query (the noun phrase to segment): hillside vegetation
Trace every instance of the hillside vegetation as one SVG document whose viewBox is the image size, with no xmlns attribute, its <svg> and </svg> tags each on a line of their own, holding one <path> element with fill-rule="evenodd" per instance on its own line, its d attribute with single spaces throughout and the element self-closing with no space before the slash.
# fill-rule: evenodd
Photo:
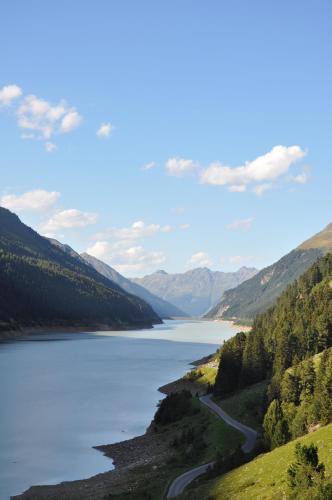
<svg viewBox="0 0 332 500">
<path fill-rule="evenodd" d="M 207 317 L 239 320 L 245 323 L 252 321 L 255 316 L 267 310 L 276 300 L 286 288 L 290 284 L 299 277 L 321 256 L 332 251 L 332 224 L 329 224 L 325 229 L 303 243 L 299 247 L 292 251 L 270 266 L 263 269 L 253 277 L 231 290 L 226 291 L 222 299 L 207 315 Z"/>
<path fill-rule="evenodd" d="M 287 471 L 294 458 L 295 447 L 297 442 L 308 445 L 312 443 L 317 446 L 320 460 L 325 464 L 327 480 L 332 480 L 331 474 L 332 468 L 332 424 L 329 425 L 278 448 L 268 453 L 259 456 L 252 461 L 232 471 L 213 481 L 206 481 L 199 485 L 192 485 L 184 494 L 179 497 L 179 500 L 260 500 L 283 500 L 289 498 L 289 488 L 287 482 Z"/>
<path fill-rule="evenodd" d="M 308 432 L 312 426 L 332 422 L 332 255 L 328 254 L 319 259 L 311 268 L 285 291 L 278 300 L 275 306 L 255 319 L 252 331 L 247 335 L 241 332 L 231 339 L 225 342 L 220 352 L 220 361 L 214 389 L 216 396 L 223 397 L 239 389 L 263 380 L 268 379 L 269 383 L 266 395 L 266 412 L 264 418 L 264 435 L 265 445 L 269 448 L 274 448 Z"/>
<path fill-rule="evenodd" d="M 0 208 L 0 330 L 5 331 L 26 327 L 93 325 L 101 324 L 119 328 L 135 326 L 150 326 L 155 322 L 160 322 L 159 318 L 149 305 L 142 300 L 125 292 L 75 256 L 40 235 L 22 223 L 17 216 L 4 208 Z"/>
</svg>

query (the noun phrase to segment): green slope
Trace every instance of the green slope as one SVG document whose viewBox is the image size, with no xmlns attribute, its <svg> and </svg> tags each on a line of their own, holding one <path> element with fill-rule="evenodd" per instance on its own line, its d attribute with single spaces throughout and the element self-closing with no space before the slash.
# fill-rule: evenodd
<svg viewBox="0 0 332 500">
<path fill-rule="evenodd" d="M 287 287 L 291 283 L 295 280 L 302 274 L 316 261 L 318 257 L 332 251 L 332 224 L 329 224 L 324 230 L 315 235 L 311 238 L 270 266 L 263 269 L 254 276 L 238 286 L 225 292 L 222 299 L 207 315 L 207 317 L 237 320 L 245 322 L 251 321 L 258 314 L 262 313 L 270 307 Z"/>
<path fill-rule="evenodd" d="M 244 465 L 234 470 L 215 480 L 206 482 L 198 486 L 194 486 L 188 489 L 179 499 L 184 500 L 200 500 L 204 499 L 215 500 L 279 500 L 287 498 L 287 470 L 289 466 L 294 460 L 294 451 L 296 442 L 300 442 L 307 445 L 313 442 L 318 448 L 319 457 L 326 467 L 326 475 L 331 481 L 332 467 L 332 424 L 329 425 L 289 443 L 270 452 L 259 456 L 251 462 Z"/>
<path fill-rule="evenodd" d="M 159 318 L 149 305 L 142 300 L 127 293 L 118 286 L 112 283 L 82 261 L 40 235 L 22 223 L 16 215 L 5 209 L 0 207 L 0 330 L 4 331 L 27 327 L 96 325 L 101 324 L 113 327 L 150 326 L 155 322 L 160 322 Z"/>
</svg>

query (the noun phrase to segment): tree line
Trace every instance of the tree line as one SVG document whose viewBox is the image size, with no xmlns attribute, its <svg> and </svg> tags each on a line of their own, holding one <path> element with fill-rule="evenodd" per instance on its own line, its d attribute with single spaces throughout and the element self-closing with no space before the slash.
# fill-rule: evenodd
<svg viewBox="0 0 332 500">
<path fill-rule="evenodd" d="M 318 259 L 314 265 L 284 291 L 273 307 L 255 318 L 252 330 L 249 334 L 241 332 L 224 343 L 220 351 L 220 361 L 214 389 L 216 395 L 223 397 L 241 388 L 266 379 L 270 380 L 266 395 L 266 412 L 264 420 L 266 445 L 274 447 L 302 434 L 316 422 L 326 423 L 332 420 L 332 408 L 329 402 L 332 398 L 332 356 L 330 348 L 332 344 L 332 255 L 328 254 Z M 323 353 L 315 359 L 316 367 L 312 358 L 319 353 Z"/>
</svg>

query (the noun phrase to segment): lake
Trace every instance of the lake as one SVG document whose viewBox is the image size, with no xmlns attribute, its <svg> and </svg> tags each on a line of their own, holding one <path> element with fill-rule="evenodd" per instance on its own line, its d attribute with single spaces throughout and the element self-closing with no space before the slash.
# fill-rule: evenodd
<svg viewBox="0 0 332 500">
<path fill-rule="evenodd" d="M 121 441 L 144 433 L 154 414 L 157 402 L 163 397 L 158 391 L 159 387 L 183 375 L 190 367 L 190 363 L 215 351 L 222 341 L 234 335 L 234 330 L 225 322 L 189 321 L 168 321 L 150 330 L 122 332 L 107 332 L 58 334 L 54 333 L 32 336 L 15 341 L 0 344 L 0 399 L 1 403 L 0 424 L 0 499 L 5 500 L 35 484 L 53 484 L 67 480 L 81 479 L 112 469 L 112 461 L 91 447 Z"/>
</svg>

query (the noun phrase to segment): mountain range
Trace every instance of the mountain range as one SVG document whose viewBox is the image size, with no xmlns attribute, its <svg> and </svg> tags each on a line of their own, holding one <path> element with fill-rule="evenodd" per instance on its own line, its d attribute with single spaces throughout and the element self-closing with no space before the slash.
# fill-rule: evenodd
<svg viewBox="0 0 332 500">
<path fill-rule="evenodd" d="M 254 268 L 241 267 L 237 272 L 230 272 L 212 271 L 207 268 L 197 268 L 184 273 L 170 274 L 162 270 L 156 272 L 141 278 L 136 278 L 132 279 L 133 282 L 145 288 L 151 293 L 171 303 L 183 311 L 190 316 L 201 316 L 214 306 L 220 299 L 225 291 L 235 287 L 241 283 L 255 275 L 258 271 Z"/>
<path fill-rule="evenodd" d="M 31 327 L 106 326 L 110 328 L 125 328 L 149 326 L 160 321 L 159 317 L 145 301 L 125 291 L 116 284 L 100 274 L 88 264 L 69 247 L 54 241 L 50 241 L 22 223 L 19 218 L 8 210 L 0 207 L 0 331 L 8 331 Z"/>
<path fill-rule="evenodd" d="M 123 276 L 107 264 L 92 256 L 84 252 L 80 257 L 87 263 L 92 266 L 95 270 L 108 279 L 120 286 L 125 291 L 142 299 L 148 303 L 160 317 L 164 319 L 172 317 L 183 317 L 187 316 L 186 313 L 174 305 L 155 295 L 145 288 L 136 283 L 131 281 Z"/>
<path fill-rule="evenodd" d="M 281 294 L 289 284 L 293 282 L 302 274 L 321 256 L 332 251 L 332 222 L 318 233 L 301 244 L 295 249 L 290 252 L 275 263 L 263 269 L 250 279 L 231 290 L 226 291 L 220 302 L 213 308 L 209 312 L 206 316 L 208 318 L 221 318 L 227 320 L 238 320 L 244 322 L 250 322 L 254 318 L 256 314 L 266 311 L 275 301 Z"/>
</svg>

